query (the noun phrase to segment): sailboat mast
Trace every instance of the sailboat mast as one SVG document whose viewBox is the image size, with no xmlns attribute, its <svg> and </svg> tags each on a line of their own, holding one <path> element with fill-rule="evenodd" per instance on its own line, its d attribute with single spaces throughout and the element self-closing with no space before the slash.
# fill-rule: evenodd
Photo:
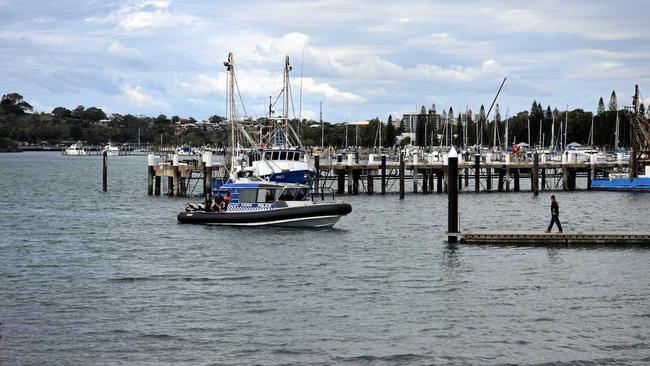
<svg viewBox="0 0 650 366">
<path fill-rule="evenodd" d="M 569 129 L 569 106 L 567 103 L 566 108 L 566 112 L 564 115 L 564 146 L 566 149 L 566 142 Z"/>
<path fill-rule="evenodd" d="M 617 151 L 619 148 L 619 114 L 617 109 L 616 113 L 616 117 L 615 136 L 615 150 Z"/>
<path fill-rule="evenodd" d="M 322 109 L 322 101 L 320 101 L 320 115 L 321 133 L 321 151 L 323 150 L 324 146 L 324 127 Z"/>
<path fill-rule="evenodd" d="M 228 56 L 228 60 L 224 62 L 224 66 L 226 66 L 227 73 L 228 85 L 227 95 L 229 102 L 229 107 L 227 112 L 228 118 L 230 122 L 230 131 L 231 165 L 231 175 L 233 171 L 236 164 L 235 147 L 235 131 L 236 109 L 234 94 L 234 76 L 235 70 L 234 57 L 231 51 Z"/>
<path fill-rule="evenodd" d="M 284 134 L 288 139 L 289 133 L 288 129 L 289 119 L 289 71 L 291 71 L 290 60 L 288 54 L 285 58 L 284 76 L 283 85 L 283 116 L 285 124 L 285 129 Z"/>
<path fill-rule="evenodd" d="M 555 118 L 555 113 L 553 112 L 551 113 L 552 119 L 551 137 L 549 148 L 550 146 L 554 147 L 555 145 L 555 140 L 554 142 L 555 136 L 555 130 L 554 132 L 555 121 L 554 116 Z"/>
</svg>

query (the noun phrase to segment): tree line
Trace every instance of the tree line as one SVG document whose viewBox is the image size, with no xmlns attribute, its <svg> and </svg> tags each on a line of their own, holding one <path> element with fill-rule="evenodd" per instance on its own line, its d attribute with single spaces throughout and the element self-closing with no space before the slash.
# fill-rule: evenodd
<svg viewBox="0 0 650 366">
<path fill-rule="evenodd" d="M 33 107 L 18 93 L 4 94 L 0 103 L 0 147 L 4 150 L 15 150 L 20 142 L 30 144 L 58 144 L 80 140 L 92 145 L 99 145 L 108 142 L 133 144 L 138 141 L 156 145 L 162 143 L 166 145 L 223 146 L 228 144 L 227 131 L 210 129 L 204 124 L 197 128 L 178 131 L 176 124 L 181 118 L 177 116 L 168 117 L 163 114 L 156 117 L 113 114 L 108 116 L 100 108 L 79 106 L 72 109 L 57 107 L 49 113 L 32 113 Z M 503 146 L 506 122 L 508 126 L 508 144 L 526 142 L 536 146 L 541 140 L 544 146 L 556 145 L 561 126 L 568 118 L 567 141 L 588 144 L 593 120 L 593 141 L 596 146 L 610 147 L 614 145 L 615 130 L 617 114 L 620 120 L 619 146 L 629 146 L 629 124 L 626 111 L 618 108 L 614 91 L 606 108 L 602 97 L 598 103 L 596 114 L 580 109 L 560 111 L 534 101 L 529 111 L 521 111 L 504 119 L 497 104 L 493 116 L 489 121 L 483 105 L 474 117 L 461 112 L 456 114 L 451 107 L 439 114 L 434 109 L 428 111 L 423 107 L 417 119 L 415 141 L 403 140 L 401 144 L 412 143 L 421 146 L 444 144 L 448 133 L 453 144 L 461 147 L 465 141 L 469 147 L 481 142 L 491 146 L 495 127 L 498 133 L 498 143 Z M 405 128 L 403 121 L 396 122 L 390 114 L 386 122 L 374 118 L 365 126 L 355 126 L 342 123 L 323 123 L 324 138 L 321 142 L 321 123 L 311 120 L 293 120 L 292 123 L 299 131 L 304 146 L 334 146 L 338 147 L 355 146 L 395 146 L 398 137 Z M 225 121 L 224 117 L 214 115 L 208 121 L 214 123 Z M 645 107 L 641 105 L 641 112 L 646 113 Z M 550 141 L 553 133 L 557 141 Z M 381 141 L 378 130 L 381 123 Z M 189 122 L 197 122 L 190 117 Z"/>
</svg>

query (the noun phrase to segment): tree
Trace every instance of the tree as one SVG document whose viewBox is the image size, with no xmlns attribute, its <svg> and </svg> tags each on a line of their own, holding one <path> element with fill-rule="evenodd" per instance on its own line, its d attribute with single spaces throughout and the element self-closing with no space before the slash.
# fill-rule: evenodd
<svg viewBox="0 0 650 366">
<path fill-rule="evenodd" d="M 392 115 L 389 115 L 387 123 L 386 134 L 386 138 L 385 136 L 386 141 L 385 146 L 394 146 L 395 142 L 395 129 L 392 118 Z"/>
<path fill-rule="evenodd" d="M 72 117 L 78 119 L 84 118 L 83 117 L 83 113 L 85 109 L 86 108 L 82 105 L 78 105 L 72 112 Z"/>
<path fill-rule="evenodd" d="M 23 100 L 23 96 L 17 93 L 11 93 L 2 96 L 0 103 L 0 107 L 5 113 L 19 115 L 23 115 L 28 111 L 32 111 L 33 107 L 28 103 Z"/>
<path fill-rule="evenodd" d="M 174 117 L 173 115 L 171 119 L 172 123 L 178 123 L 180 121 L 180 117 L 176 115 Z"/>
<path fill-rule="evenodd" d="M 216 124 L 220 123 L 221 122 L 226 121 L 226 118 L 217 115 L 213 115 L 208 118 L 209 123 Z"/>
<path fill-rule="evenodd" d="M 100 109 L 95 107 L 91 107 L 87 109 L 85 109 L 82 113 L 82 118 L 96 122 L 107 118 L 106 114 Z"/>
<path fill-rule="evenodd" d="M 609 110 L 612 111 L 617 111 L 618 109 L 617 103 L 617 99 L 615 91 L 612 91 L 612 92 L 609 103 Z"/>
<path fill-rule="evenodd" d="M 645 107 L 643 103 L 640 103 L 639 114 L 641 116 L 645 116 Z"/>
<path fill-rule="evenodd" d="M 59 118 L 67 118 L 71 117 L 71 111 L 68 109 L 64 107 L 57 107 L 52 110 L 51 114 Z"/>
<path fill-rule="evenodd" d="M 597 111 L 597 115 L 600 116 L 605 112 L 605 108 L 603 99 L 601 96 L 598 103 Z"/>
</svg>

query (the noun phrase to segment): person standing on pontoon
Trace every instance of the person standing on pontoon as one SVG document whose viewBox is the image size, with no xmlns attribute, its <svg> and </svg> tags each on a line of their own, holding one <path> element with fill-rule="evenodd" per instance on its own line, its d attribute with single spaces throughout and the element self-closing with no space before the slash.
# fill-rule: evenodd
<svg viewBox="0 0 650 366">
<path fill-rule="evenodd" d="M 559 205 L 557 201 L 556 200 L 554 195 L 551 195 L 551 221 L 549 225 L 547 230 L 544 232 L 549 233 L 550 233 L 554 224 L 555 223 L 556 223 L 560 233 L 562 233 L 563 232 L 561 224 L 559 220 Z"/>
</svg>

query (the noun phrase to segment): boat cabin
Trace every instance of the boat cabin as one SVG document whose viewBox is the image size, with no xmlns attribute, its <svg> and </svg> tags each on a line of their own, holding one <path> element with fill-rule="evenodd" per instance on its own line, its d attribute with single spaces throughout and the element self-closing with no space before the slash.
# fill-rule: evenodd
<svg viewBox="0 0 650 366">
<path fill-rule="evenodd" d="M 260 151 L 251 152 L 249 156 L 250 164 L 254 161 L 266 160 L 267 161 L 302 161 L 304 158 L 304 152 L 299 150 L 293 149 L 281 149 L 272 149 Z"/>
<path fill-rule="evenodd" d="M 262 207 L 275 204 L 280 201 L 284 202 L 289 201 L 303 201 L 307 199 L 309 188 L 308 186 L 297 184 L 281 185 L 265 182 L 250 182 L 242 183 L 241 182 L 224 184 L 217 190 L 216 194 L 224 197 L 229 191 L 232 196 L 228 206 L 241 207 L 245 206 L 254 208 L 257 207 Z"/>
</svg>

